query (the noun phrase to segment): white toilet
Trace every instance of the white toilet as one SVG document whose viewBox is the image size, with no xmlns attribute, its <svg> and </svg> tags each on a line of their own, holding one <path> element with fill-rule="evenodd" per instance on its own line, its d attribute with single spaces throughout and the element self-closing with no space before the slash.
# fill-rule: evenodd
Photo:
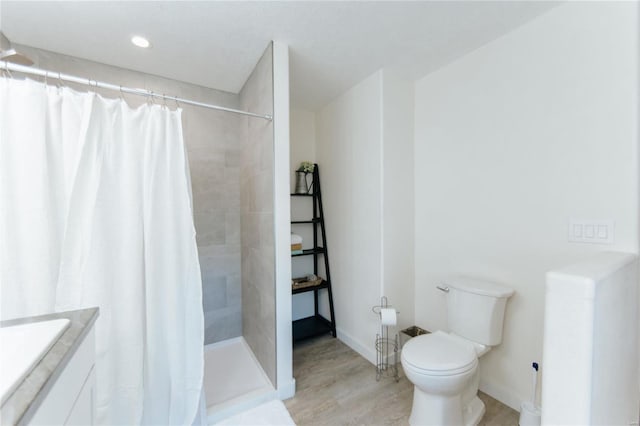
<svg viewBox="0 0 640 426">
<path fill-rule="evenodd" d="M 457 278 L 438 288 L 446 293 L 449 333 L 441 331 L 415 337 L 407 342 L 402 349 L 401 362 L 406 376 L 414 385 L 414 397 L 412 410 L 409 421 L 412 426 L 422 425 L 459 426 L 477 425 L 485 412 L 484 404 L 477 396 L 479 381 L 478 358 L 502 341 L 503 318 L 507 299 L 513 294 L 513 290 L 495 283 L 468 278 Z"/>
</svg>

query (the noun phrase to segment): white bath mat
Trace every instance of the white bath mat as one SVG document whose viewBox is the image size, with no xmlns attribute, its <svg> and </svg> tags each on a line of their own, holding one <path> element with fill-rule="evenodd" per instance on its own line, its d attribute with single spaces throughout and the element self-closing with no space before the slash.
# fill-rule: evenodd
<svg viewBox="0 0 640 426">
<path fill-rule="evenodd" d="M 281 400 L 273 400 L 228 418 L 221 421 L 217 425 L 240 426 L 295 426 L 295 423 Z"/>
</svg>

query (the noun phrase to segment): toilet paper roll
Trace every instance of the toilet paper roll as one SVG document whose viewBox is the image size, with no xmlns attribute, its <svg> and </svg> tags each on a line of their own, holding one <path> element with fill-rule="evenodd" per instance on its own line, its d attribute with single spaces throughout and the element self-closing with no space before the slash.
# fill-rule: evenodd
<svg viewBox="0 0 640 426">
<path fill-rule="evenodd" d="M 380 310 L 381 324 L 387 326 L 395 326 L 397 322 L 397 313 L 395 309 L 393 308 L 382 308 Z"/>
</svg>

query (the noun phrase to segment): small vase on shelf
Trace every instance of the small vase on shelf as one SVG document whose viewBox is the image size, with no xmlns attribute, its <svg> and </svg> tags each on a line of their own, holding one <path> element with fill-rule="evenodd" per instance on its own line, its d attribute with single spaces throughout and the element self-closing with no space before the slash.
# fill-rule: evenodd
<svg viewBox="0 0 640 426">
<path fill-rule="evenodd" d="M 296 178 L 295 193 L 298 194 L 307 194 L 309 190 L 307 183 L 306 177 L 307 173 L 300 171 L 296 171 Z"/>
<path fill-rule="evenodd" d="M 296 171 L 296 177 L 295 194 L 310 194 L 312 190 L 313 182 L 313 173 L 315 168 L 315 164 L 310 162 L 304 161 Z M 311 175 L 311 181 L 309 184 L 308 180 L 307 175 Z"/>
</svg>

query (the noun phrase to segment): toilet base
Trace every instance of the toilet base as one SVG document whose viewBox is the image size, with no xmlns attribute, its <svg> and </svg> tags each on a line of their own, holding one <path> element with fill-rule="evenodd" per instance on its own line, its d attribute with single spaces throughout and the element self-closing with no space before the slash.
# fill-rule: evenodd
<svg viewBox="0 0 640 426">
<path fill-rule="evenodd" d="M 476 394 L 473 400 L 469 403 L 464 411 L 463 416 L 464 426 L 475 426 L 479 423 L 483 416 L 485 412 L 485 405 Z"/>
<path fill-rule="evenodd" d="M 461 395 L 448 396 L 427 394 L 414 386 L 414 396 L 412 409 L 409 421 L 411 426 L 435 425 L 442 426 L 476 426 L 482 418 L 485 412 L 485 408 L 484 404 L 476 395 L 466 406 L 462 407 Z"/>
</svg>

